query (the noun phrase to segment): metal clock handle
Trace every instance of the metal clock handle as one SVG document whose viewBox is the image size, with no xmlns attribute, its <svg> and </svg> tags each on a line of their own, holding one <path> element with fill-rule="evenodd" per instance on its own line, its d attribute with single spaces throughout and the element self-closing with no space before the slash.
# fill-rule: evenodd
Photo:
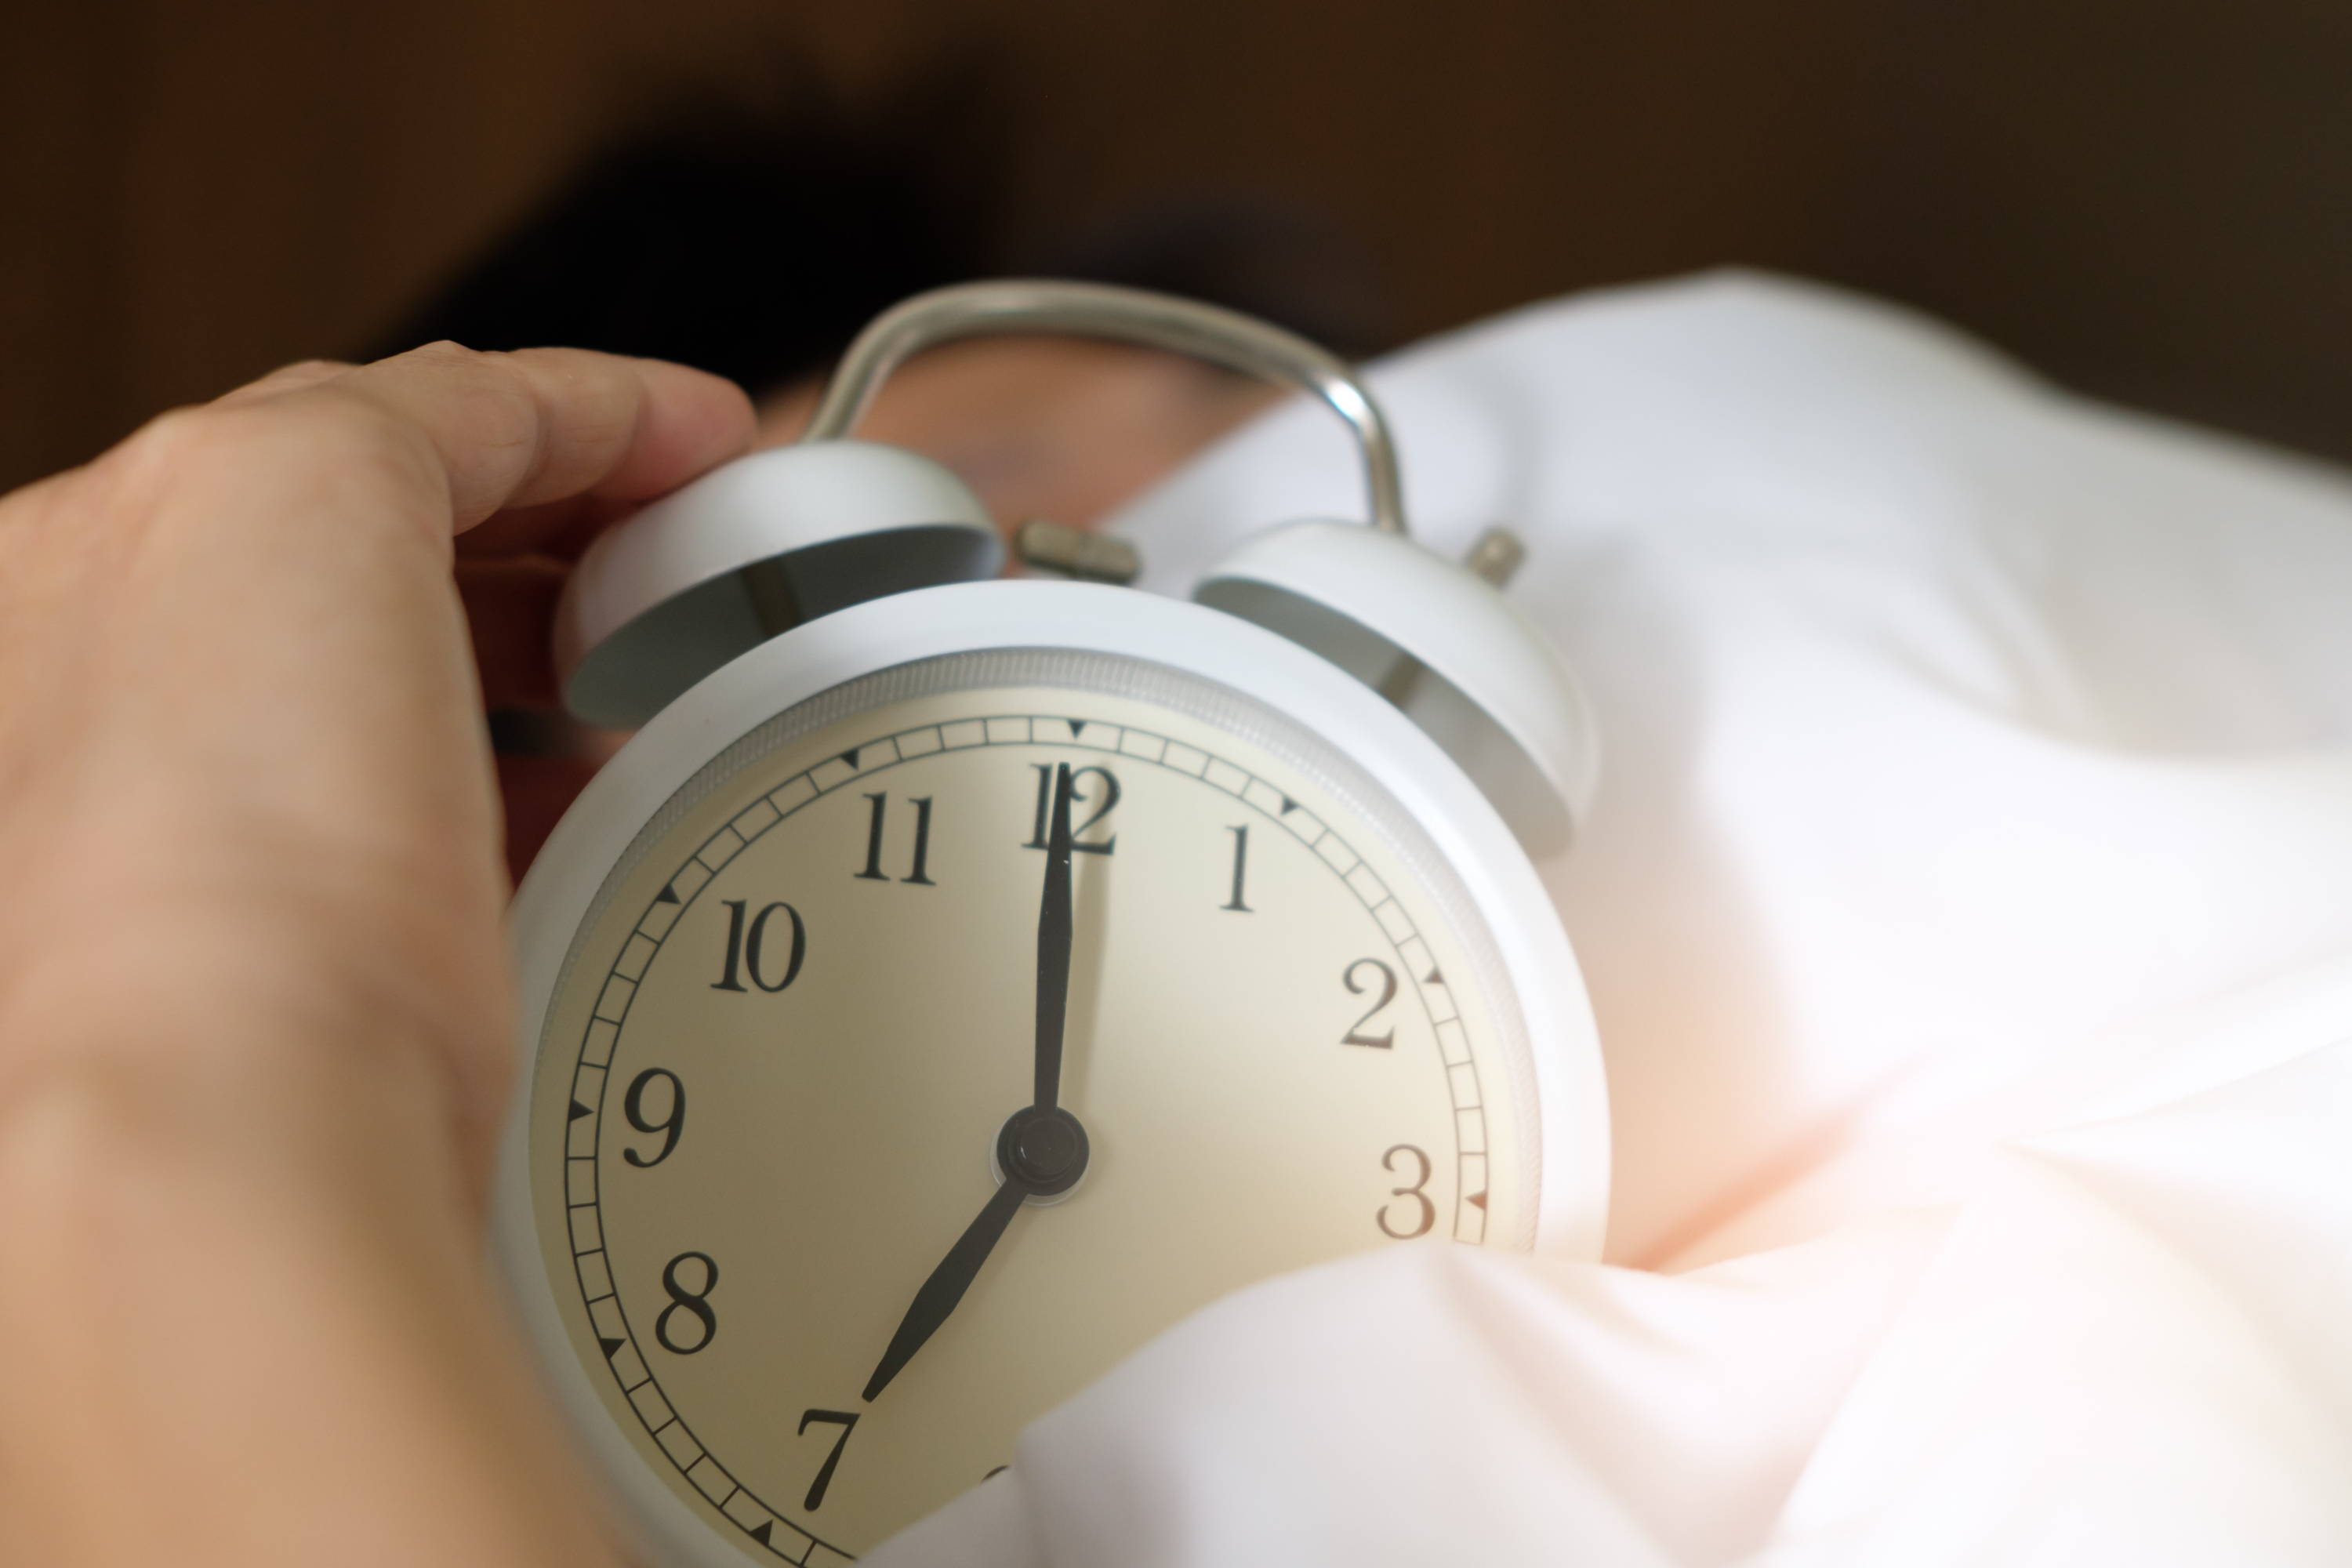
<svg viewBox="0 0 2352 1568">
<path fill-rule="evenodd" d="M 1407 534 L 1397 456 L 1387 423 L 1369 392 L 1344 361 L 1305 338 L 1235 311 L 1171 296 L 1123 287 L 1057 280 L 1010 279 L 950 286 L 910 298 L 877 318 L 856 338 L 842 359 L 802 440 L 812 443 L 847 437 L 888 375 L 906 360 L 924 348 L 957 339 L 998 334 L 1073 335 L 1157 347 L 1315 393 L 1349 425 L 1356 437 L 1365 470 L 1370 526 L 1385 532 Z"/>
</svg>

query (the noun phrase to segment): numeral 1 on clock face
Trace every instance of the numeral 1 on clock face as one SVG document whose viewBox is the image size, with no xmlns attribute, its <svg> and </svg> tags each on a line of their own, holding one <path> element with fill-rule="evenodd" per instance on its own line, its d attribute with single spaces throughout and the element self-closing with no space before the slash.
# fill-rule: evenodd
<svg viewBox="0 0 2352 1568">
<path fill-rule="evenodd" d="M 1226 830 L 1234 835 L 1234 855 L 1230 900 L 1219 908 L 1225 910 L 1238 912 L 1255 912 L 1244 900 L 1244 893 L 1249 829 L 1246 825 L 1234 825 Z"/>
</svg>

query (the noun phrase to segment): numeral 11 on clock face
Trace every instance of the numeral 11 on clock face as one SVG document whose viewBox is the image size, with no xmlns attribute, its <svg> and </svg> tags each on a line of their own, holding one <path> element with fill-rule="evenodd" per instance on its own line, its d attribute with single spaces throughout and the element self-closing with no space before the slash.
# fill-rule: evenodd
<svg viewBox="0 0 2352 1568">
<path fill-rule="evenodd" d="M 887 881 L 893 879 L 882 868 L 888 803 L 887 792 L 876 792 L 864 795 L 870 805 L 866 868 L 854 874 L 856 879 Z M 897 879 L 902 883 L 922 886 L 936 886 L 927 872 L 933 800 L 929 795 L 908 800 L 916 812 L 915 838 L 909 873 Z"/>
</svg>

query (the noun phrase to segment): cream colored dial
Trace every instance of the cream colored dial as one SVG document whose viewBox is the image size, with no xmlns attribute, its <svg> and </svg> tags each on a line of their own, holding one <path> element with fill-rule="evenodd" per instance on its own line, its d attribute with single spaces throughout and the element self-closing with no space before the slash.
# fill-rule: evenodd
<svg viewBox="0 0 2352 1568">
<path fill-rule="evenodd" d="M 1527 1245 L 1538 1174 L 1522 1119 L 1525 1046 L 1473 918 L 1393 808 L 1380 819 L 1361 775 L 1215 689 L 1195 700 L 1171 671 L 1112 690 L 997 680 L 998 664 L 874 678 L 780 744 L 737 747 L 646 828 L 583 928 L 547 1018 L 531 1100 L 531 1195 L 572 1347 L 645 1464 L 752 1559 L 827 1563 L 856 1555 L 1011 1461 L 1017 1431 L 1181 1316 L 1242 1284 L 1366 1248 L 1447 1239 Z M 1072 1191 L 1015 1208 L 949 1313 L 868 1399 L 878 1364 L 928 1281 L 999 1192 L 998 1133 L 1034 1098 L 1041 913 L 1054 789 L 1071 772 L 1070 961 L 1059 1104 L 1084 1125 L 1089 1154 Z"/>
</svg>

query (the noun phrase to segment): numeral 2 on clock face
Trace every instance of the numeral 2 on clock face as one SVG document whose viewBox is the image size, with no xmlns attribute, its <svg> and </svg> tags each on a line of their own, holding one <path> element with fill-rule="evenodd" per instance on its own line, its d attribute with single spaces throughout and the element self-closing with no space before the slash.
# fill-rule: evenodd
<svg viewBox="0 0 2352 1568">
<path fill-rule="evenodd" d="M 1394 999 L 1399 985 L 1394 973 L 1387 963 L 1378 959 L 1367 957 L 1351 963 L 1343 973 L 1343 982 L 1349 992 L 1360 995 L 1370 987 L 1359 982 L 1359 973 L 1369 969 L 1377 973 L 1380 996 L 1343 1037 L 1341 1044 L 1385 1049 L 1394 1048 L 1394 1027 L 1376 1036 L 1365 1033 L 1366 1028 Z"/>
</svg>

